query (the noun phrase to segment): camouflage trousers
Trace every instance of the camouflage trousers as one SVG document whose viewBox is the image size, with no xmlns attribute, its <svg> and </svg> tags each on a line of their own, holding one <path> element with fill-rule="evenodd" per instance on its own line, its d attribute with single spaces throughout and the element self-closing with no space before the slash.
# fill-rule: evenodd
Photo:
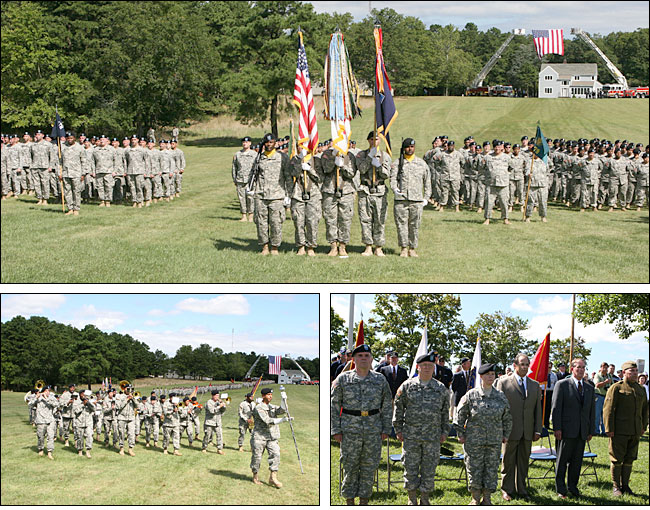
<svg viewBox="0 0 650 510">
<path fill-rule="evenodd" d="M 476 204 L 478 208 L 485 208 L 486 184 L 480 180 L 478 180 L 477 183 Z"/>
<path fill-rule="evenodd" d="M 423 208 L 423 204 L 419 201 L 401 200 L 394 201 L 394 216 L 397 229 L 398 243 L 400 247 L 409 247 L 415 250 L 418 245 L 419 229 L 421 222 Z"/>
<path fill-rule="evenodd" d="M 641 185 L 637 185 L 635 193 L 635 199 L 634 204 L 638 207 L 643 207 L 648 193 L 648 187 L 646 184 L 645 186 Z"/>
<path fill-rule="evenodd" d="M 470 490 L 475 489 L 488 489 L 492 491 L 496 491 L 497 485 L 500 461 L 501 448 L 501 444 L 491 445 L 470 445 L 464 444 L 464 457 L 468 481 L 468 486 Z"/>
<path fill-rule="evenodd" d="M 5 196 L 9 194 L 10 188 L 10 174 L 9 170 L 2 170 L 1 175 L 1 179 L 2 195 Z"/>
<path fill-rule="evenodd" d="M 337 241 L 344 244 L 349 245 L 351 224 L 353 215 L 354 201 L 354 193 L 350 193 L 338 198 L 333 194 L 328 193 L 324 193 L 322 203 L 323 216 L 326 224 L 326 241 L 331 244 Z"/>
<path fill-rule="evenodd" d="M 598 198 L 598 205 L 605 205 L 608 203 L 609 193 L 609 180 L 603 180 L 601 179 L 599 183 Z"/>
<path fill-rule="evenodd" d="M 581 188 L 580 184 L 581 180 L 578 178 L 572 177 L 570 183 L 570 193 L 567 198 L 572 205 L 578 202 L 580 198 L 580 188 Z"/>
<path fill-rule="evenodd" d="M 164 189 L 164 193 L 162 194 L 166 197 L 170 197 L 174 192 L 172 190 L 172 178 L 169 173 L 163 173 L 162 178 L 163 185 Z"/>
<path fill-rule="evenodd" d="M 489 186 L 486 192 L 486 201 L 484 216 L 487 219 L 491 219 L 492 211 L 497 200 L 501 209 L 501 219 L 508 219 L 509 186 Z"/>
<path fill-rule="evenodd" d="M 526 208 L 526 217 L 531 217 L 533 213 L 534 207 L 538 207 L 539 216 L 543 218 L 547 216 L 548 190 L 547 186 L 541 187 L 531 187 Z"/>
<path fill-rule="evenodd" d="M 509 207 L 513 207 L 515 199 L 516 197 L 519 203 L 523 203 L 525 199 L 525 192 L 524 179 L 515 180 L 511 179 L 509 186 Z"/>
<path fill-rule="evenodd" d="M 91 450 L 93 443 L 93 424 L 91 423 L 89 424 L 75 427 L 74 429 L 75 445 L 77 450 L 79 451 L 83 450 L 84 446 L 84 439 L 85 441 L 85 446 L 86 450 Z"/>
<path fill-rule="evenodd" d="M 214 435 L 216 442 L 217 447 L 219 450 L 223 449 L 222 426 L 220 425 L 212 425 L 204 424 L 204 435 L 202 443 L 202 449 L 206 449 L 212 440 L 213 435 Z"/>
<path fill-rule="evenodd" d="M 269 469 L 271 471 L 278 471 L 280 463 L 280 448 L 277 440 L 269 440 L 252 435 L 250 442 L 252 453 L 250 467 L 253 472 L 258 472 L 260 467 L 262 456 L 265 448 L 267 450 Z"/>
<path fill-rule="evenodd" d="M 32 175 L 30 167 L 23 167 L 23 171 L 21 175 L 21 186 L 23 190 L 34 190 Z"/>
<path fill-rule="evenodd" d="M 116 175 L 114 178 L 114 184 L 112 192 L 113 201 L 117 202 L 121 202 L 125 199 L 127 183 L 126 175 Z"/>
<path fill-rule="evenodd" d="M 247 183 L 242 183 L 236 182 L 235 185 L 241 214 L 252 214 L 254 211 L 254 197 L 246 192 Z"/>
<path fill-rule="evenodd" d="M 163 195 L 162 181 L 162 177 L 160 174 L 156 174 L 152 177 L 153 193 L 153 197 L 156 199 L 161 198 Z"/>
<path fill-rule="evenodd" d="M 194 433 L 193 424 L 190 420 L 180 423 L 179 434 L 179 440 L 183 437 L 183 433 L 186 433 L 188 438 L 189 444 L 192 445 L 194 438 Z"/>
<path fill-rule="evenodd" d="M 321 200 L 320 196 L 312 194 L 310 200 L 306 201 L 302 201 L 295 199 L 291 199 L 291 213 L 295 230 L 295 242 L 297 246 L 304 246 L 312 248 L 317 247 L 318 227 L 322 211 Z"/>
<path fill-rule="evenodd" d="M 477 182 L 474 178 L 470 177 L 465 177 L 465 192 L 463 198 L 466 205 L 472 206 L 475 204 L 477 192 Z"/>
<path fill-rule="evenodd" d="M 609 207 L 615 207 L 618 199 L 622 208 L 626 206 L 626 198 L 628 183 L 621 183 L 618 179 L 614 178 L 610 180 L 609 193 Z"/>
<path fill-rule="evenodd" d="M 181 193 L 182 189 L 182 185 L 183 175 L 180 171 L 175 173 L 172 185 L 173 189 L 172 192 L 175 190 L 176 193 Z"/>
<path fill-rule="evenodd" d="M 145 176 L 143 182 L 143 195 L 144 201 L 149 201 L 152 199 L 152 195 L 153 187 L 152 178 L 148 176 Z"/>
<path fill-rule="evenodd" d="M 72 418 L 63 416 L 62 419 L 62 435 L 65 440 L 68 440 L 70 431 L 70 429 L 72 426 Z M 60 430 L 60 434 L 61 436 L 61 432 Z"/>
<path fill-rule="evenodd" d="M 558 197 L 562 198 L 562 176 L 558 173 L 553 174 L 553 175 L 550 193 L 550 198 L 554 201 L 558 199 Z"/>
<path fill-rule="evenodd" d="M 588 184 L 585 182 L 581 182 L 581 199 L 580 206 L 581 208 L 596 207 L 597 203 L 598 185 Z"/>
<path fill-rule="evenodd" d="M 239 431 L 238 442 L 238 446 L 243 446 L 244 441 L 246 433 L 246 432 L 250 432 L 252 435 L 252 430 L 248 428 L 248 423 L 247 421 L 240 418 L 239 421 L 238 427 Z"/>
<path fill-rule="evenodd" d="M 163 450 L 167 450 L 169 445 L 170 436 L 171 436 L 174 450 L 180 450 L 180 426 L 171 426 L 163 425 Z"/>
<path fill-rule="evenodd" d="M 12 189 L 15 195 L 19 195 L 23 189 L 22 184 L 23 171 L 21 167 L 16 169 L 12 169 L 10 172 L 11 189 Z"/>
<path fill-rule="evenodd" d="M 128 184 L 133 203 L 143 203 L 143 194 L 144 176 L 141 174 L 131 174 L 127 175 Z"/>
<path fill-rule="evenodd" d="M 51 172 L 50 177 L 50 193 L 52 197 L 60 198 L 61 193 L 61 182 L 58 177 L 58 170 Z"/>
<path fill-rule="evenodd" d="M 385 245 L 385 226 L 387 214 L 387 198 L 386 194 L 380 196 L 374 195 L 369 195 L 361 191 L 358 195 L 358 208 L 361 227 L 362 242 L 366 245 L 372 245 L 382 247 Z"/>
<path fill-rule="evenodd" d="M 38 444 L 38 450 L 41 451 L 44 449 L 45 440 L 47 437 L 47 451 L 51 453 L 54 449 L 54 443 L 56 432 L 56 423 L 57 422 L 53 421 L 47 424 L 37 424 L 36 429 Z"/>
<path fill-rule="evenodd" d="M 382 443 L 380 434 L 375 434 L 371 436 L 359 434 L 347 434 L 343 431 L 340 452 L 340 461 L 343 469 L 342 494 L 344 498 L 370 498 L 375 474 L 381 459 Z"/>
<path fill-rule="evenodd" d="M 626 195 L 626 204 L 632 204 L 634 201 L 636 186 L 636 181 L 632 181 L 628 179 L 628 185 Z"/>
<path fill-rule="evenodd" d="M 152 424 L 153 440 L 154 442 L 158 442 L 159 438 L 160 424 L 160 420 L 158 415 L 157 414 L 152 416 Z"/>
<path fill-rule="evenodd" d="M 100 201 L 109 201 L 109 202 L 113 200 L 113 190 L 115 182 L 115 178 L 113 177 L 112 173 L 98 173 L 95 178 L 95 182 L 97 189 L 98 193 L 98 197 Z"/>
<path fill-rule="evenodd" d="M 198 416 L 192 416 L 191 420 L 193 425 L 194 437 L 197 438 L 200 434 L 200 421 Z"/>
<path fill-rule="evenodd" d="M 447 206 L 451 205 L 455 206 L 459 204 L 459 198 L 460 180 L 455 180 L 445 179 L 441 181 L 440 204 Z"/>
<path fill-rule="evenodd" d="M 50 193 L 50 188 L 49 190 L 50 182 L 50 172 L 48 172 L 47 168 L 32 168 L 32 174 L 36 196 L 39 199 L 49 199 Z"/>
<path fill-rule="evenodd" d="M 93 198 L 96 190 L 95 177 L 87 173 L 82 180 L 82 186 L 81 190 L 82 194 L 82 198 L 89 200 Z"/>
<path fill-rule="evenodd" d="M 425 441 L 414 439 L 405 439 L 403 445 L 403 456 L 402 460 L 404 468 L 404 487 L 408 490 L 415 490 L 419 488 L 421 492 L 433 492 L 434 488 L 435 471 L 439 462 L 440 454 L 440 441 Z"/>
<path fill-rule="evenodd" d="M 115 419 L 104 417 L 104 443 L 108 445 L 109 439 L 109 434 L 113 433 L 112 434 L 112 443 L 114 447 L 118 443 L 118 439 L 119 433 L 117 425 L 117 420 Z"/>
<path fill-rule="evenodd" d="M 284 219 L 284 207 L 282 199 L 270 200 L 263 199 L 259 197 L 255 197 L 255 220 L 257 228 L 258 243 L 261 245 L 270 244 L 274 247 L 279 247 L 282 241 L 282 226 Z"/>
<path fill-rule="evenodd" d="M 81 202 L 82 181 L 80 177 L 68 178 L 70 177 L 64 177 L 63 180 L 66 206 L 67 206 L 69 210 L 75 210 L 79 211 Z"/>
<path fill-rule="evenodd" d="M 132 449 L 135 445 L 135 420 L 118 420 L 119 436 L 119 444 L 120 448 L 124 448 L 125 441 L 128 441 L 128 447 Z"/>
</svg>

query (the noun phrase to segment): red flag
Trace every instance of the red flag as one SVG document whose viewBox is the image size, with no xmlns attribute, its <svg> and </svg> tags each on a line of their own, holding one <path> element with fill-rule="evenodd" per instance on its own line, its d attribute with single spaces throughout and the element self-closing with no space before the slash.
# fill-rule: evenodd
<svg viewBox="0 0 650 510">
<path fill-rule="evenodd" d="M 359 346 L 360 345 L 364 344 L 364 334 L 363 319 L 361 319 L 358 329 L 356 342 L 355 343 L 355 348 Z M 343 370 L 343 371 L 350 370 L 354 369 L 355 365 L 353 360 L 351 360 Z"/>
<path fill-rule="evenodd" d="M 546 385 L 548 376 L 549 357 L 550 349 L 550 332 L 549 332 L 539 347 L 530 365 L 528 377 L 536 381 L 541 384 Z"/>
<path fill-rule="evenodd" d="M 231 378 L 230 382 L 231 380 L 231 384 L 232 382 L 234 385 L 235 382 L 233 378 Z"/>
</svg>

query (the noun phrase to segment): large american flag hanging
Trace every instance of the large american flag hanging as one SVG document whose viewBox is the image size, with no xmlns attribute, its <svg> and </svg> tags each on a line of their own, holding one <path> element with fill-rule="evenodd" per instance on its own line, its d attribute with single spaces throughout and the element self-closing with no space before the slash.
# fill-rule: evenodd
<svg viewBox="0 0 650 510">
<path fill-rule="evenodd" d="M 273 374 L 280 375 L 281 361 L 281 356 L 268 356 L 269 362 L 269 368 L 268 372 L 269 374 Z"/>
<path fill-rule="evenodd" d="M 553 29 L 551 30 L 532 30 L 535 47 L 538 55 L 540 59 L 546 54 L 550 53 L 555 54 L 564 55 L 563 30 L 561 29 Z"/>
<path fill-rule="evenodd" d="M 299 124 L 299 131 L 298 150 L 305 149 L 311 155 L 317 146 L 318 142 L 318 134 L 315 110 L 310 81 L 307 59 L 302 37 L 302 32 L 298 32 L 300 40 L 298 54 L 294 93 L 294 102 L 300 111 Z"/>
</svg>

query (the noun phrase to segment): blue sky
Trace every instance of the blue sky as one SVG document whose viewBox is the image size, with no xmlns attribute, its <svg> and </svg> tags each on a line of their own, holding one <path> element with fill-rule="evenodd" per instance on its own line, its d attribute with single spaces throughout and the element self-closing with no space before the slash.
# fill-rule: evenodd
<svg viewBox="0 0 650 510">
<path fill-rule="evenodd" d="M 551 338 L 570 337 L 572 294 L 461 294 L 461 320 L 467 325 L 473 324 L 480 313 L 492 313 L 500 311 L 529 320 L 529 328 L 522 333 L 525 337 L 541 341 L 547 332 L 547 325 L 552 325 Z M 603 323 L 586 327 L 575 321 L 575 335 L 585 338 L 592 352 L 587 364 L 589 370 L 593 372 L 602 361 L 614 363 L 618 369 L 624 361 L 640 358 L 646 360 L 645 371 L 648 372 L 648 344 L 644 338 L 647 333 L 636 333 L 629 340 L 621 341 L 614 332 L 611 325 Z M 374 302 L 374 294 L 355 294 L 355 322 L 359 321 L 362 311 L 365 321 L 370 317 Z M 349 313 L 349 294 L 332 294 L 332 305 L 337 313 L 347 322 Z"/>
<path fill-rule="evenodd" d="M 372 9 L 380 9 L 389 7 L 404 15 L 414 16 L 422 20 L 427 27 L 433 24 L 445 25 L 450 24 L 463 28 L 467 22 L 474 22 L 480 31 L 484 31 L 492 27 L 496 27 L 505 32 L 515 28 L 524 28 L 529 35 L 532 29 L 564 29 L 565 38 L 574 38 L 570 34 L 570 28 L 576 26 L 592 34 L 598 33 L 604 35 L 614 31 L 633 31 L 639 28 L 648 28 L 649 5 L 647 1 L 605 2 L 542 1 L 537 2 L 501 1 L 426 2 L 420 1 L 397 2 L 393 1 L 371 1 Z M 328 12 L 351 13 L 357 22 L 369 14 L 369 1 L 311 1 L 316 12 Z"/>
<path fill-rule="evenodd" d="M 1 317 L 3 322 L 17 315 L 26 316 L 37 315 L 77 327 L 93 324 L 103 331 L 128 334 L 148 345 L 152 351 L 159 349 L 172 356 L 181 345 L 189 344 L 195 347 L 204 342 L 226 351 L 237 351 L 313 358 L 319 356 L 319 300 L 317 294 L 116 294 L 3 294 L 1 300 Z"/>
</svg>

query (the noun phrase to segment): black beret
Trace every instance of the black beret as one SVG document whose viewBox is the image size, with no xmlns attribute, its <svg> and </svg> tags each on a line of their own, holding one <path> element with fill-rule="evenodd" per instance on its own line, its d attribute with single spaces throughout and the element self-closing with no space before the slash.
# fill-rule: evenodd
<svg viewBox="0 0 650 510">
<path fill-rule="evenodd" d="M 441 135 L 441 138 L 444 139 L 448 139 L 448 135 Z"/>
<path fill-rule="evenodd" d="M 24 132 L 24 135 L 22 136 L 27 135 L 29 136 L 31 134 L 28 132 Z"/>
<path fill-rule="evenodd" d="M 486 373 L 491 371 L 495 371 L 495 364 L 486 363 L 481 365 L 478 371 L 479 374 L 482 375 L 486 374 Z"/>
<path fill-rule="evenodd" d="M 261 390 L 261 394 L 264 395 L 271 393 L 271 394 L 273 393 L 273 389 L 269 388 L 264 388 Z"/>
<path fill-rule="evenodd" d="M 251 137 L 247 136 L 246 136 L 241 140 L 242 142 L 246 141 L 250 142 L 252 141 Z"/>
<path fill-rule="evenodd" d="M 189 397 L 185 396 L 183 399 L 183 401 L 188 401 L 189 399 Z"/>
<path fill-rule="evenodd" d="M 288 141 L 290 140 L 290 136 L 288 135 L 287 134 L 284 138 L 284 141 Z"/>
<path fill-rule="evenodd" d="M 82 132 L 82 134 L 81 132 L 79 136 L 86 136 L 85 133 Z"/>
<path fill-rule="evenodd" d="M 356 144 L 356 140 L 352 140 L 351 139 L 350 144 Z"/>
<path fill-rule="evenodd" d="M 558 367 L 566 367 L 566 364 L 564 362 L 560 362 L 558 365 Z"/>
<path fill-rule="evenodd" d="M 521 141 L 526 140 L 528 140 L 528 137 L 526 136 L 522 136 Z"/>
<path fill-rule="evenodd" d="M 76 387 L 76 384 L 72 383 L 68 385 L 69 389 L 71 387 Z"/>
<path fill-rule="evenodd" d="M 640 154 L 641 151 L 639 150 L 641 149 L 635 148 L 633 151 L 634 154 Z"/>
<path fill-rule="evenodd" d="M 268 133 L 264 135 L 262 141 L 264 143 L 272 141 L 275 141 L 275 138 L 272 133 Z"/>
<path fill-rule="evenodd" d="M 512 149 L 516 148 L 520 148 L 520 144 L 515 143 L 512 147 L 514 148 Z"/>
<path fill-rule="evenodd" d="M 503 144 L 507 147 L 510 147 L 511 145 L 511 143 L 509 142 L 505 142 L 505 144 Z"/>
<path fill-rule="evenodd" d="M 197 400 L 196 396 L 192 396 L 190 400 L 193 402 L 196 402 Z"/>
<path fill-rule="evenodd" d="M 441 137 L 440 136 L 436 136 L 433 140 L 432 143 L 436 142 L 436 141 L 441 139 Z"/>
<path fill-rule="evenodd" d="M 37 134 L 41 133 L 39 134 L 43 134 L 42 130 L 39 129 L 38 131 L 37 129 L 35 133 Z"/>
<path fill-rule="evenodd" d="M 123 140 L 129 140 L 129 138 L 130 137 L 126 136 L 121 139 Z"/>
<path fill-rule="evenodd" d="M 245 397 L 252 397 L 252 392 L 250 392 L 246 394 Z"/>
<path fill-rule="evenodd" d="M 451 140 L 449 142 L 448 140 L 448 145 L 454 145 L 455 147 L 455 141 Z"/>
<path fill-rule="evenodd" d="M 501 145 L 505 144 L 504 143 L 504 142 L 500 140 L 496 140 L 494 144 L 495 147 Z"/>
<path fill-rule="evenodd" d="M 113 141 L 118 141 L 119 142 L 118 138 L 114 137 L 110 140 Z"/>
<path fill-rule="evenodd" d="M 470 361 L 470 358 L 466 357 L 463 357 L 460 362 L 461 364 L 467 362 L 465 361 Z"/>
<path fill-rule="evenodd" d="M 428 353 L 420 356 L 416 359 L 416 363 L 428 362 L 432 362 L 435 363 L 437 357 L 437 353 L 433 352 Z"/>
<path fill-rule="evenodd" d="M 150 400 L 157 400 L 157 399 L 156 395 L 152 395 L 150 398 Z"/>
<path fill-rule="evenodd" d="M 137 141 L 138 137 L 136 134 L 135 135 L 134 133 L 131 137 L 131 139 L 136 139 Z"/>
<path fill-rule="evenodd" d="M 370 347 L 366 344 L 361 344 L 354 349 L 351 354 L 354 356 L 355 355 L 359 353 L 365 353 L 363 352 L 371 353 L 371 351 Z"/>
<path fill-rule="evenodd" d="M 593 148 L 589 148 L 588 151 L 588 153 L 595 153 L 595 149 Z"/>
<path fill-rule="evenodd" d="M 471 147 L 476 146 L 476 144 L 473 140 L 472 142 L 470 142 L 469 146 Z"/>
<path fill-rule="evenodd" d="M 75 137 L 74 133 L 70 131 L 67 131 L 65 134 L 66 137 Z"/>
<path fill-rule="evenodd" d="M 648 158 L 648 156 L 649 156 L 647 152 L 645 152 L 642 154 L 642 158 Z"/>
<path fill-rule="evenodd" d="M 143 401 L 147 400 L 147 397 L 146 396 L 142 396 L 141 399 Z"/>
<path fill-rule="evenodd" d="M 410 147 L 411 146 L 415 146 L 415 140 L 411 138 L 405 138 L 402 143 L 402 148 Z"/>
<path fill-rule="evenodd" d="M 491 145 L 490 144 L 490 142 L 488 141 L 484 141 L 483 143 L 483 147 Z"/>
<path fill-rule="evenodd" d="M 170 392 L 169 395 L 170 398 L 174 397 L 175 395 L 176 397 L 176 393 L 174 392 Z"/>
<path fill-rule="evenodd" d="M 173 139 L 169 142 L 172 143 L 178 143 L 177 139 Z"/>
<path fill-rule="evenodd" d="M 161 400 L 165 399 L 168 397 L 164 394 L 163 393 L 160 397 Z"/>
<path fill-rule="evenodd" d="M 559 143 L 560 142 L 559 139 L 554 139 L 553 141 L 554 145 L 555 143 Z"/>
<path fill-rule="evenodd" d="M 211 392 L 212 395 L 216 395 L 219 394 L 219 390 L 215 389 L 214 388 Z"/>
</svg>

